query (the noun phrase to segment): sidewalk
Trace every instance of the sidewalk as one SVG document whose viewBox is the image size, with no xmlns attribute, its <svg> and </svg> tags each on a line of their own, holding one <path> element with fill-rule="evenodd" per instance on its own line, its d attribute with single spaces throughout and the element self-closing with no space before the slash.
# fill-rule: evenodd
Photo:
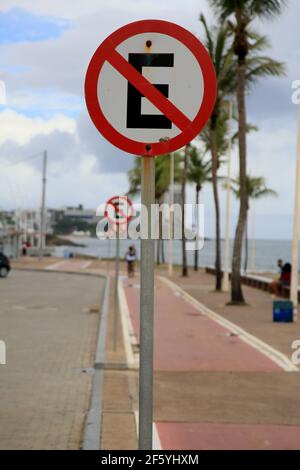
<svg viewBox="0 0 300 470">
<path fill-rule="evenodd" d="M 111 286 L 110 293 L 108 327 L 106 343 L 104 383 L 103 398 L 102 430 L 101 434 L 100 449 L 111 450 L 136 450 L 138 445 L 137 442 L 137 431 L 135 418 L 138 405 L 137 386 L 138 374 L 137 370 L 127 370 L 128 360 L 126 353 L 122 325 L 120 315 L 117 321 L 117 339 L 116 350 L 113 349 L 113 327 L 114 305 L 114 280 L 111 276 Z"/>
<path fill-rule="evenodd" d="M 155 396 L 154 418 L 163 449 L 300 449 L 300 389 L 299 372 L 285 372 L 285 366 L 255 346 L 246 343 L 242 336 L 237 336 L 207 315 L 206 311 L 186 300 L 178 289 L 172 288 L 162 280 L 156 278 L 155 295 L 155 352 L 154 356 L 155 378 L 154 392 Z M 256 305 L 240 308 L 224 307 L 228 295 L 211 293 L 213 286 L 213 278 L 202 273 L 185 279 L 176 276 L 173 280 L 202 300 L 208 306 L 253 333 L 260 330 L 260 338 L 269 340 L 269 345 L 274 347 L 281 346 L 282 352 L 286 351 L 290 340 L 300 338 L 299 325 L 274 329 L 271 319 L 271 298 L 266 294 L 250 289 L 246 294 Z M 139 334 L 139 285 L 136 279 L 131 287 L 126 280 L 123 284 L 132 323 L 137 339 Z M 256 325 L 257 318 L 264 327 L 261 331 Z"/>
<path fill-rule="evenodd" d="M 201 270 L 197 273 L 190 269 L 188 278 L 183 278 L 179 276 L 174 276 L 172 280 L 197 300 L 221 315 L 231 321 L 290 357 L 293 351 L 291 347 L 292 341 L 300 339 L 300 322 L 294 323 L 280 324 L 272 322 L 272 305 L 273 299 L 269 293 L 251 287 L 243 286 L 243 292 L 248 306 L 236 306 L 232 307 L 227 305 L 230 299 L 229 293 L 218 293 L 214 292 L 214 276 L 207 274 Z"/>
</svg>

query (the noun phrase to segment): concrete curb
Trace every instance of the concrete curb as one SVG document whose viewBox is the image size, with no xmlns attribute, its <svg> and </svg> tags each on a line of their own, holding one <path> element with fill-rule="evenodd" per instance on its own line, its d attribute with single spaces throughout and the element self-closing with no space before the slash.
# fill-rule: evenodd
<svg viewBox="0 0 300 470">
<path fill-rule="evenodd" d="M 57 274 L 64 274 L 81 275 L 95 277 L 99 277 L 106 278 L 105 274 L 100 273 L 88 272 L 75 271 L 59 270 L 48 270 L 44 268 L 30 268 L 14 267 L 13 266 L 12 271 L 18 271 L 27 272 L 25 271 L 32 272 L 44 273 L 48 274 L 50 273 Z"/>
<path fill-rule="evenodd" d="M 126 360 L 128 369 L 134 370 L 138 370 L 139 365 L 138 356 L 137 354 L 135 358 L 133 351 L 137 345 L 137 341 L 134 333 L 132 323 L 130 317 L 129 310 L 124 289 L 122 284 L 122 280 L 126 277 L 122 276 L 119 280 L 118 289 L 119 301 L 121 322 L 122 328 L 124 345 L 126 356 Z"/>
<path fill-rule="evenodd" d="M 101 319 L 99 324 L 97 346 L 94 366 L 95 370 L 93 378 L 92 391 L 89 411 L 87 415 L 84 432 L 82 447 L 83 450 L 100 450 L 100 443 L 102 420 L 103 393 L 104 369 L 98 366 L 105 362 L 105 349 L 107 329 L 109 306 L 109 298 L 110 280 L 109 276 L 106 276 L 106 281 L 102 305 Z"/>
</svg>

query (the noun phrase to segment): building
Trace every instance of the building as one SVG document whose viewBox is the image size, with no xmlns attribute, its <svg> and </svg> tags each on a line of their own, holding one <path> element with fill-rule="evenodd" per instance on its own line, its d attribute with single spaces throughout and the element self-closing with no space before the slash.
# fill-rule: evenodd
<svg viewBox="0 0 300 470">
<path fill-rule="evenodd" d="M 81 204 L 76 207 L 65 207 L 58 211 L 56 211 L 59 218 L 60 217 L 81 221 L 83 221 L 92 224 L 96 224 L 98 220 L 95 209 L 85 209 Z"/>
</svg>

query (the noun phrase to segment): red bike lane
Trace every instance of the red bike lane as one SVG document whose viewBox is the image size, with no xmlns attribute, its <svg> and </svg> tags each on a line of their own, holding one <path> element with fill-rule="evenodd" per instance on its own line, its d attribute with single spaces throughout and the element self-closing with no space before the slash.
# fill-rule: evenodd
<svg viewBox="0 0 300 470">
<path fill-rule="evenodd" d="M 265 372 L 280 371 L 280 367 L 269 358 L 247 344 L 240 338 L 234 335 L 227 329 L 212 320 L 204 314 L 200 313 L 196 308 L 174 292 L 161 281 L 156 281 L 155 288 L 154 340 L 154 370 L 234 371 L 261 371 Z M 134 332 L 139 343 L 139 286 L 136 282 L 131 288 L 129 283 L 125 280 L 124 287 Z"/>
<path fill-rule="evenodd" d="M 155 286 L 154 345 L 154 371 L 166 371 L 199 373 L 207 371 L 211 372 L 246 373 L 286 374 L 281 367 L 269 357 L 247 343 L 241 338 L 203 313 L 163 282 L 156 279 Z M 279 423 L 273 424 L 225 423 L 187 422 L 181 421 L 161 422 L 155 422 L 162 448 L 171 450 L 182 449 L 261 449 L 300 448 L 300 426 L 284 426 Z M 124 280 L 123 285 L 134 333 L 139 343 L 139 286 L 138 281 L 131 282 Z"/>
</svg>

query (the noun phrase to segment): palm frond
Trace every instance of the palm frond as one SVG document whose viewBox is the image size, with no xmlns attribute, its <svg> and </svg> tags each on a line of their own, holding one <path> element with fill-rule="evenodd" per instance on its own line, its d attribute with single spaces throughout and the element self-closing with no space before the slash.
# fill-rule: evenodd
<svg viewBox="0 0 300 470">
<path fill-rule="evenodd" d="M 203 26 L 205 31 L 205 35 L 206 45 L 207 49 L 212 60 L 214 59 L 214 49 L 212 37 L 205 18 L 203 14 L 201 14 L 199 18 Z"/>
<path fill-rule="evenodd" d="M 280 14 L 283 8 L 286 4 L 288 0 L 209 0 L 212 7 L 220 17 L 220 18 L 224 19 L 236 13 L 238 10 L 241 11 L 244 17 L 249 17 L 252 19 L 256 17 L 267 18 L 271 18 L 276 15 Z"/>
<path fill-rule="evenodd" d="M 246 80 L 248 85 L 254 83 L 260 79 L 260 78 L 273 76 L 274 77 L 281 77 L 286 75 L 286 68 L 284 63 L 276 61 L 267 57 L 258 57 L 254 58 L 248 59 L 247 63 Z"/>
</svg>

